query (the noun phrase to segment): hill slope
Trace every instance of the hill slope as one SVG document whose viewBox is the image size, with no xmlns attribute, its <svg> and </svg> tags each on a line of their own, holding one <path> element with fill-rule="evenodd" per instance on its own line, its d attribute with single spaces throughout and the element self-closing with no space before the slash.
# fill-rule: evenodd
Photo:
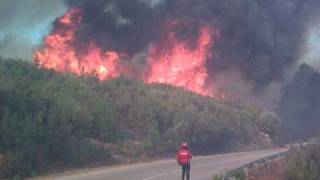
<svg viewBox="0 0 320 180">
<path fill-rule="evenodd" d="M 275 137 L 279 124 L 279 119 L 272 113 L 259 110 L 234 103 L 219 101 L 165 85 L 147 85 L 139 81 L 120 78 L 105 82 L 100 82 L 92 75 L 85 75 L 81 77 L 70 75 L 62 75 L 51 71 L 41 70 L 28 63 L 11 60 L 0 59 L 0 177 L 27 176 L 59 166 L 77 166 L 100 163 L 112 162 L 116 160 L 135 159 L 157 155 L 170 154 L 174 153 L 180 141 L 188 141 L 195 153 L 209 153 L 244 149 L 244 147 L 261 146 L 266 134 Z"/>
</svg>

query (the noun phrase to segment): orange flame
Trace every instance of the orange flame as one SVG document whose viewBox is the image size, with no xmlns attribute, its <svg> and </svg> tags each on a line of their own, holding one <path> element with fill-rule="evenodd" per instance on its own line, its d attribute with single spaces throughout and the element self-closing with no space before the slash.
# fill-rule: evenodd
<svg viewBox="0 0 320 180">
<path fill-rule="evenodd" d="M 155 46 L 151 50 L 149 60 L 151 63 L 151 70 L 147 77 L 145 78 L 148 83 L 163 83 L 185 88 L 187 90 L 204 95 L 212 96 L 206 87 L 207 71 L 205 64 L 207 59 L 210 58 L 211 54 L 210 48 L 212 47 L 212 38 L 210 32 L 210 28 L 203 28 L 199 38 L 197 47 L 193 50 L 188 49 L 185 43 L 178 42 L 174 33 L 169 33 L 169 40 L 170 44 L 169 46 L 169 50 L 164 53 L 161 53 L 162 49 Z"/>
<path fill-rule="evenodd" d="M 42 68 L 52 69 L 62 73 L 69 72 L 79 75 L 86 73 L 94 73 L 98 76 L 100 80 L 107 80 L 111 78 L 115 78 L 123 74 L 131 75 L 129 69 L 119 62 L 126 54 L 113 51 L 108 51 L 104 52 L 93 43 L 89 43 L 86 47 L 81 49 L 81 53 L 75 48 L 76 38 L 76 31 L 82 20 L 82 10 L 74 8 L 57 20 L 58 24 L 52 33 L 45 38 L 44 44 L 43 48 L 35 52 L 35 63 Z M 196 47 L 193 49 L 188 48 L 186 44 L 178 41 L 175 33 L 171 32 L 168 33 L 166 48 L 156 45 L 151 45 L 148 59 L 149 65 L 149 69 L 142 79 L 147 83 L 162 83 L 184 88 L 185 89 L 203 95 L 214 97 L 218 97 L 212 85 L 207 86 L 207 70 L 205 65 L 207 60 L 212 56 L 211 49 L 213 42 L 213 33 L 212 28 L 204 27 L 200 33 Z"/>
<path fill-rule="evenodd" d="M 49 69 L 53 69 L 59 72 L 71 72 L 79 75 L 85 73 L 97 73 L 99 78 L 102 80 L 118 77 L 120 74 L 119 63 L 120 58 L 120 54 L 116 52 L 112 51 L 102 52 L 94 43 L 90 43 L 85 51 L 86 53 L 82 55 L 78 54 L 74 45 L 76 37 L 75 31 L 78 25 L 81 21 L 81 9 L 72 9 L 57 21 L 63 26 L 63 28 L 57 29 L 50 35 L 45 38 L 45 43 L 43 49 L 35 53 L 35 60 L 38 66 Z"/>
</svg>

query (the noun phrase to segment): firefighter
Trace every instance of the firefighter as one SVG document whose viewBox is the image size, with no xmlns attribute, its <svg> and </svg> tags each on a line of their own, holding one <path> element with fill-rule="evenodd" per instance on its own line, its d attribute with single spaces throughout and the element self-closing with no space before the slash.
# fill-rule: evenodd
<svg viewBox="0 0 320 180">
<path fill-rule="evenodd" d="M 191 168 L 190 163 L 192 156 L 191 152 L 189 151 L 188 144 L 186 142 L 182 142 L 184 143 L 181 143 L 180 149 L 177 154 L 177 162 L 182 168 L 182 180 L 186 179 L 185 178 L 185 176 L 187 180 L 190 180 L 190 170 Z"/>
</svg>

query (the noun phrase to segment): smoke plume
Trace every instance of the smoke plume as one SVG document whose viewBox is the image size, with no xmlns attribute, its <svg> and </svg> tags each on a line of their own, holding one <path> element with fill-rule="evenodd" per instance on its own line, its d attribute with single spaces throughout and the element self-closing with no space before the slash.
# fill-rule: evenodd
<svg viewBox="0 0 320 180">
<path fill-rule="evenodd" d="M 276 1 L 254 0 L 155 0 L 152 1 L 143 0 L 66 0 L 67 6 L 71 9 L 81 9 L 81 20 L 75 30 L 75 40 L 73 44 L 77 53 L 86 53 L 83 47 L 93 43 L 104 52 L 117 52 L 126 54 L 126 61 L 136 63 L 137 55 L 150 54 L 150 45 L 157 45 L 160 54 L 164 51 L 170 51 L 171 44 L 168 32 L 173 33 L 177 42 L 185 44 L 190 51 L 200 52 L 209 48 L 212 53 L 204 53 L 206 59 L 205 64 L 205 70 L 201 69 L 203 77 L 206 77 L 206 82 L 213 82 L 218 89 L 230 88 L 230 84 L 234 83 L 234 75 L 239 74 L 238 79 L 243 86 L 239 87 L 235 86 L 231 91 L 239 91 L 244 92 L 249 91 L 257 95 L 266 94 L 273 94 L 268 86 L 280 82 L 286 77 L 288 72 L 297 62 L 305 50 L 307 35 L 310 26 L 319 15 L 320 1 L 316 0 L 280 0 Z M 203 28 L 210 29 L 212 45 L 199 48 L 199 37 L 203 36 Z M 63 29 L 65 25 L 56 20 L 55 29 Z M 141 65 L 142 71 L 146 71 L 145 65 Z M 142 60 L 138 62 L 149 62 Z M 221 79 L 225 80 L 220 83 Z"/>
<path fill-rule="evenodd" d="M 244 0 L 239 1 L 227 0 L 170 0 L 166 1 L 162 4 L 152 6 L 144 1 L 136 0 L 93 0 L 89 1 L 81 0 L 67 0 L 69 7 L 77 7 L 83 10 L 83 22 L 77 32 L 79 41 L 84 42 L 94 40 L 101 48 L 123 51 L 133 55 L 147 49 L 150 43 L 161 41 L 167 21 L 178 20 L 182 22 L 176 30 L 181 41 L 190 41 L 198 35 L 200 25 L 208 24 L 212 25 L 218 29 L 221 35 L 214 48 L 218 55 L 216 60 L 209 61 L 208 65 L 214 73 L 223 71 L 228 68 L 239 70 L 243 73 L 248 80 L 253 80 L 259 85 L 264 85 L 275 79 L 282 78 L 287 68 L 294 64 L 297 61 L 305 43 L 305 34 L 308 27 L 319 11 L 320 2 L 316 0 L 282 0 L 278 1 Z"/>
</svg>

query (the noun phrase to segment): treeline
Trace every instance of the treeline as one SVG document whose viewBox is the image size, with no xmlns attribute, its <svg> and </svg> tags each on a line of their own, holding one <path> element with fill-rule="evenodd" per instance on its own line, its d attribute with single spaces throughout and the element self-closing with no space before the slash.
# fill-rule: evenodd
<svg viewBox="0 0 320 180">
<path fill-rule="evenodd" d="M 302 64 L 297 72 L 291 82 L 286 85 L 283 90 L 283 95 L 278 109 L 278 113 L 283 121 L 282 131 L 282 135 L 284 142 L 289 142 L 297 140 L 306 140 L 313 137 L 320 135 L 320 98 L 319 94 L 320 90 L 320 73 L 310 66 L 306 64 Z"/>
<path fill-rule="evenodd" d="M 147 157 L 174 153 L 180 141 L 188 141 L 193 151 L 201 154 L 242 149 L 246 147 L 260 146 L 269 138 L 275 138 L 278 132 L 280 122 L 275 114 L 229 102 L 223 102 L 164 85 L 146 85 L 140 81 L 132 80 L 123 77 L 105 82 L 99 82 L 94 74 L 78 77 L 69 74 L 63 75 L 51 71 L 39 69 L 29 63 L 12 60 L 6 60 L 0 59 L 0 177 L 28 176 L 60 166 L 77 166 L 101 163 L 105 164 L 121 159 Z"/>
</svg>

